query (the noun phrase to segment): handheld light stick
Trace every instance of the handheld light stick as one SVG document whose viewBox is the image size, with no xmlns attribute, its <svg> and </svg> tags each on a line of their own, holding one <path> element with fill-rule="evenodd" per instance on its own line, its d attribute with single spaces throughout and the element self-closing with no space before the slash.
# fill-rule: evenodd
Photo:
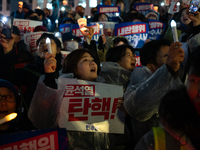
<svg viewBox="0 0 200 150">
<path fill-rule="evenodd" d="M 174 42 L 178 42 L 178 37 L 177 30 L 176 23 L 173 19 L 171 22 L 171 26 L 174 40 Z"/>
<path fill-rule="evenodd" d="M 48 53 L 52 54 L 51 43 L 50 38 L 47 37 L 46 40 L 47 47 L 48 51 Z"/>
<path fill-rule="evenodd" d="M 16 118 L 17 114 L 18 113 L 12 113 L 8 115 L 1 119 L 0 120 L 0 125 L 7 122 L 12 120 Z"/>
<path fill-rule="evenodd" d="M 56 26 L 57 29 L 58 27 L 58 19 L 55 20 Z"/>
<path fill-rule="evenodd" d="M 103 30 L 103 26 L 104 25 L 100 24 L 101 35 L 105 34 L 104 33 Z"/>
</svg>

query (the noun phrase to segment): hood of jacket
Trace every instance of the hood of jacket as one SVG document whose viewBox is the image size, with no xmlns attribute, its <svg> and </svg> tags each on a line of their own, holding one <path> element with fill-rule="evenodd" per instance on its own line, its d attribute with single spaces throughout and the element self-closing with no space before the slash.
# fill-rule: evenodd
<svg viewBox="0 0 200 150">
<path fill-rule="evenodd" d="M 153 73 L 147 68 L 149 67 L 144 66 L 139 67 L 135 68 L 131 74 L 130 78 L 130 82 L 132 85 L 142 83 L 146 81 Z"/>
<path fill-rule="evenodd" d="M 99 65 L 101 66 L 101 71 L 99 75 L 105 79 L 105 83 L 107 83 L 117 85 L 122 85 L 125 90 L 129 82 L 129 77 L 130 79 L 131 72 L 121 67 L 118 63 L 114 62 L 103 62 Z"/>
</svg>

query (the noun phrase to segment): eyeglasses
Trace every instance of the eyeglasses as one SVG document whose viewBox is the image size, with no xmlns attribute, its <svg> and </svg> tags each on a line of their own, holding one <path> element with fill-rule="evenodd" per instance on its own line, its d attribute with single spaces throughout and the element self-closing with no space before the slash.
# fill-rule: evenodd
<svg viewBox="0 0 200 150">
<path fill-rule="evenodd" d="M 15 95 L 13 94 L 9 94 L 11 95 L 0 95 L 0 104 L 5 96 L 5 100 L 8 102 L 13 103 L 15 102 Z"/>
</svg>

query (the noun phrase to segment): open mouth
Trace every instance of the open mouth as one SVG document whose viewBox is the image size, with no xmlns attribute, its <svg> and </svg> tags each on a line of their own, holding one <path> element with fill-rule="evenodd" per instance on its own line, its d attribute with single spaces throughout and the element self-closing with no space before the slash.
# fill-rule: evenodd
<svg viewBox="0 0 200 150">
<path fill-rule="evenodd" d="M 92 72 L 93 72 L 97 71 L 94 69 L 89 70 Z"/>
<path fill-rule="evenodd" d="M 48 52 L 48 49 L 44 49 L 43 52 Z"/>
<path fill-rule="evenodd" d="M 134 67 L 135 67 L 135 63 L 131 63 L 131 66 Z"/>
</svg>

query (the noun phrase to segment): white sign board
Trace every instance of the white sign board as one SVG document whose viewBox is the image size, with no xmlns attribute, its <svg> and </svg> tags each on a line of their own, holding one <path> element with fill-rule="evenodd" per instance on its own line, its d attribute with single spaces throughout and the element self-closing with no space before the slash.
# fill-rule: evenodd
<svg viewBox="0 0 200 150">
<path fill-rule="evenodd" d="M 24 19 L 16 19 L 15 17 L 14 21 L 14 25 L 18 27 L 20 31 L 21 39 L 24 39 L 24 37 L 23 37 L 25 33 L 28 33 L 33 32 L 36 26 L 40 26 L 44 24 L 43 23 L 42 21 L 36 21 Z"/>
<path fill-rule="evenodd" d="M 24 34 L 24 43 L 26 44 L 29 51 L 33 56 L 37 56 L 37 49 L 36 42 L 41 36 L 44 32 L 35 32 L 31 33 L 28 33 Z"/>
<path fill-rule="evenodd" d="M 177 6 L 177 3 L 179 2 L 171 2 L 171 5 L 168 11 L 169 14 L 173 14 L 179 11 L 179 6 Z"/>
<path fill-rule="evenodd" d="M 95 82 L 91 82 L 82 80 L 71 79 L 65 78 L 58 78 L 58 89 L 66 89 L 61 97 L 63 99 L 60 110 L 60 117 L 58 123 L 59 127 L 74 131 L 95 132 L 113 133 L 122 134 L 124 133 L 124 121 L 125 113 L 115 108 L 118 101 L 118 97 L 123 97 L 123 87 L 121 86 L 114 85 Z"/>
<path fill-rule="evenodd" d="M 114 36 L 114 32 L 115 24 L 117 24 L 117 22 L 97 22 L 95 23 L 99 23 L 103 25 L 103 32 L 106 38 L 111 37 L 109 36 Z"/>
</svg>

